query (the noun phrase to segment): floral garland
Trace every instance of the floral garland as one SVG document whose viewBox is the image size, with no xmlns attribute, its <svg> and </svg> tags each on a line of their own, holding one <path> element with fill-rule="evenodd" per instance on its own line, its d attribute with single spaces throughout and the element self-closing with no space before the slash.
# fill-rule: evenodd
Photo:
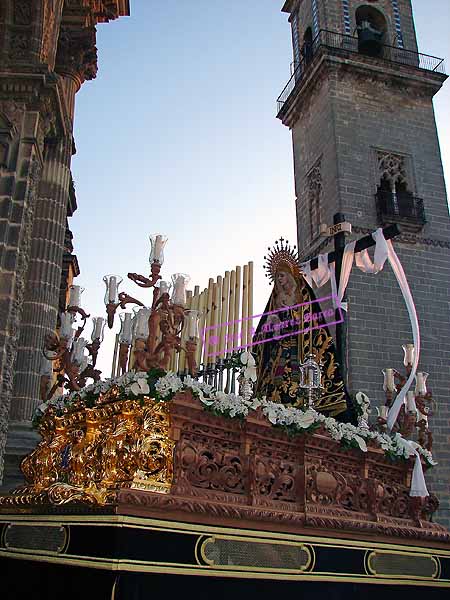
<svg viewBox="0 0 450 600">
<path fill-rule="evenodd" d="M 292 407 L 258 398 L 247 400 L 236 394 L 216 391 L 211 385 L 197 381 L 188 375 L 183 380 L 174 373 L 154 369 L 148 372 L 129 372 L 123 375 L 90 385 L 77 392 L 53 398 L 37 407 L 32 422 L 36 428 L 48 408 L 53 407 L 58 415 L 62 415 L 64 410 L 80 400 L 88 407 L 94 406 L 99 398 L 112 390 L 116 391 L 115 400 L 126 399 L 138 399 L 149 395 L 159 401 L 170 401 L 177 392 L 188 390 L 199 399 L 206 409 L 218 415 L 234 418 L 245 419 L 251 412 L 260 408 L 265 416 L 274 426 L 282 428 L 291 436 L 314 431 L 322 426 L 332 438 L 343 446 L 357 448 L 364 452 L 368 451 L 367 442 L 372 441 L 379 445 L 391 459 L 407 459 L 414 455 L 414 449 L 423 457 L 429 466 L 437 464 L 429 451 L 414 442 L 405 439 L 398 433 L 391 435 L 339 422 L 318 412 L 312 408 L 302 409 Z"/>
</svg>

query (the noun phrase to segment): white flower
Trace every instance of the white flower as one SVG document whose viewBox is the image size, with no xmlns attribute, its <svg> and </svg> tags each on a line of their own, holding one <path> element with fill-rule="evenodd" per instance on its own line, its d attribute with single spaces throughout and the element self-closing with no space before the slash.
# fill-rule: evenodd
<svg viewBox="0 0 450 600">
<path fill-rule="evenodd" d="M 184 386 L 180 378 L 172 372 L 168 372 L 165 376 L 159 379 L 155 385 L 155 387 L 158 392 L 163 398 L 169 396 L 171 392 L 175 393 L 180 390 Z"/>
<path fill-rule="evenodd" d="M 316 419 L 315 416 L 314 411 L 310 410 L 308 410 L 302 414 L 296 421 L 296 425 L 300 427 L 305 429 L 309 427 L 314 423 Z"/>
<path fill-rule="evenodd" d="M 240 358 L 240 362 L 245 366 L 251 367 L 256 365 L 255 360 L 251 353 L 246 351 L 245 351 L 241 353 Z"/>
<path fill-rule="evenodd" d="M 364 452 L 367 452 L 367 447 L 366 443 L 363 438 L 357 435 L 354 435 L 353 438 L 358 444 L 359 448 Z"/>
<path fill-rule="evenodd" d="M 262 403 L 261 402 L 258 398 L 254 398 L 251 402 L 251 403 L 249 408 L 253 409 L 251 410 L 256 410 L 260 407 Z"/>
<path fill-rule="evenodd" d="M 183 381 L 183 388 L 192 390 L 198 397 L 202 402 L 204 398 L 203 388 L 204 390 L 204 385 L 194 379 L 190 375 L 186 375 Z"/>
<path fill-rule="evenodd" d="M 129 391 L 135 395 L 136 396 L 149 394 L 150 392 L 150 388 L 146 380 L 146 379 L 141 378 L 136 382 L 135 382 L 129 387 Z"/>
</svg>

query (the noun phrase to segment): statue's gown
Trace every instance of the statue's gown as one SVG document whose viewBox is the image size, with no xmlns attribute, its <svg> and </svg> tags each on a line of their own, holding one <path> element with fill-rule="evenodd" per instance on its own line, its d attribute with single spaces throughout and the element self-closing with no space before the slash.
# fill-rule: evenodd
<svg viewBox="0 0 450 600">
<path fill-rule="evenodd" d="M 325 324 L 337 320 L 332 316 L 327 316 L 322 320 L 310 321 L 311 315 L 322 310 L 311 289 L 302 276 L 295 278 L 297 286 L 295 292 L 296 304 L 307 303 L 294 309 L 288 308 L 275 313 L 283 323 L 295 321 L 295 325 L 286 326 L 276 331 L 267 331 L 267 313 L 279 309 L 275 301 L 276 295 L 274 290 L 256 330 L 253 341 L 263 341 L 253 347 L 258 369 L 258 376 L 256 384 L 256 394 L 272 401 L 299 406 L 303 404 L 304 392 L 299 388 L 300 376 L 300 364 L 306 360 L 307 355 L 313 353 L 321 364 L 323 389 L 320 397 L 315 403 L 315 409 L 329 416 L 339 416 L 339 420 L 355 421 L 354 409 L 344 384 L 336 358 L 336 350 L 328 328 Z M 279 339 L 272 339 L 279 333 L 284 336 L 292 331 L 292 335 L 288 335 Z"/>
</svg>

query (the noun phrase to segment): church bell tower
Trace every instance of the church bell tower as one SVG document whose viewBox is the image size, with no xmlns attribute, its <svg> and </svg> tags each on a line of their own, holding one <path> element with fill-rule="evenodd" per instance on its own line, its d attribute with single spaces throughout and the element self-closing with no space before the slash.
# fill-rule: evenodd
<svg viewBox="0 0 450 600">
<path fill-rule="evenodd" d="M 450 522 L 449 482 L 450 478 L 450 457 L 448 453 L 450 412 L 449 383 L 450 339 L 449 283 L 450 275 L 450 221 L 441 159 L 432 101 L 447 77 L 442 59 L 419 53 L 410 0 L 286 0 L 282 10 L 288 14 L 292 32 L 293 56 L 290 79 L 278 98 L 278 117 L 292 132 L 299 255 L 302 261 L 333 249 L 333 239 L 324 237 L 322 224 L 332 225 L 334 215 L 341 212 L 352 225 L 352 240 L 381 227 L 397 224 L 402 234 L 394 239 L 394 246 L 404 268 L 416 306 L 422 339 L 419 370 L 429 372 L 428 380 L 436 403 L 433 417 L 434 443 L 433 451 L 441 466 L 432 484 L 442 502 L 436 518 L 448 526 Z M 381 370 L 385 368 L 403 370 L 401 345 L 412 341 L 411 326 L 401 293 L 388 264 L 378 275 L 363 274 L 354 266 L 349 280 L 346 342 L 349 392 L 353 394 L 360 390 L 368 394 L 373 404 L 384 403 Z"/>
</svg>

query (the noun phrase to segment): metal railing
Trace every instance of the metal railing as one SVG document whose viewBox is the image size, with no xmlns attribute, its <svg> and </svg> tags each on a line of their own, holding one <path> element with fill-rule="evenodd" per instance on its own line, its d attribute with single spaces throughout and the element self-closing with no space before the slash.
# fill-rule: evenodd
<svg viewBox="0 0 450 600">
<path fill-rule="evenodd" d="M 301 61 L 296 63 L 293 74 L 277 99 L 277 114 L 281 111 L 285 103 L 297 85 L 301 83 L 315 57 L 324 52 L 330 52 L 336 55 L 344 56 L 357 54 L 362 57 L 377 60 L 383 60 L 391 63 L 414 67 L 418 69 L 445 74 L 444 59 L 392 46 L 381 44 L 378 56 L 372 56 L 361 51 L 359 38 L 321 29 L 311 44 L 303 49 L 303 55 Z"/>
<path fill-rule="evenodd" d="M 378 217 L 381 223 L 384 225 L 387 221 L 408 224 L 419 230 L 426 224 L 426 220 L 423 200 L 414 196 L 409 192 L 404 192 L 394 193 L 390 191 L 379 190 L 375 196 Z"/>
</svg>

